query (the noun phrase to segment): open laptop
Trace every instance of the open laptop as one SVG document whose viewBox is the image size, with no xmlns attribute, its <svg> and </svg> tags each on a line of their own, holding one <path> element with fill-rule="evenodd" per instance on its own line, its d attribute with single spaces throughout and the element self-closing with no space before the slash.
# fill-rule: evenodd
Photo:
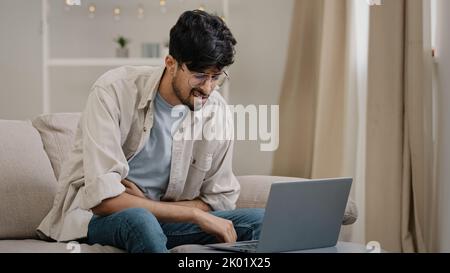
<svg viewBox="0 0 450 273">
<path fill-rule="evenodd" d="M 247 241 L 232 243 L 210 244 L 206 246 L 220 250 L 243 252 L 254 252 L 261 253 L 284 252 L 331 247 L 335 246 L 337 243 L 353 178 L 336 178 L 330 179 L 284 182 L 277 182 L 271 185 L 270 191 L 261 230 L 259 241 Z"/>
</svg>

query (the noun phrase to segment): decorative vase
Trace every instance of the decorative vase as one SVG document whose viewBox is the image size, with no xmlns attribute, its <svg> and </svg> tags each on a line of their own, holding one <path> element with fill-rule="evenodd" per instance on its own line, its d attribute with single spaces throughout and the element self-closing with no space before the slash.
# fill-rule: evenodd
<svg viewBox="0 0 450 273">
<path fill-rule="evenodd" d="M 129 56 L 129 50 L 128 48 L 124 48 L 120 47 L 122 48 L 117 48 L 116 51 L 116 57 L 121 58 L 128 58 Z"/>
<path fill-rule="evenodd" d="M 143 43 L 142 46 L 142 57 L 147 58 L 159 58 L 160 56 L 160 44 L 156 43 Z"/>
</svg>

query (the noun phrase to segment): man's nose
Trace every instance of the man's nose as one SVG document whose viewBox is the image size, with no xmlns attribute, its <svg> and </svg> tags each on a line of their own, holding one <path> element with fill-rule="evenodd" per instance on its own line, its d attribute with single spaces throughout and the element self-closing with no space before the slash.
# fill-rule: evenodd
<svg viewBox="0 0 450 273">
<path fill-rule="evenodd" d="M 204 81 L 204 83 L 200 87 L 205 94 L 209 95 L 212 91 L 212 90 L 214 87 L 213 81 L 212 78 L 208 78 L 208 79 Z"/>
</svg>

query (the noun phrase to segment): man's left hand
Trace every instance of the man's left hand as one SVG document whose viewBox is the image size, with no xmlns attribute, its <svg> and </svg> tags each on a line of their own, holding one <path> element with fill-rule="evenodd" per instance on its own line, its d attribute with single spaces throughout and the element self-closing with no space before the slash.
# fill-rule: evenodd
<svg viewBox="0 0 450 273">
<path fill-rule="evenodd" d="M 126 190 L 125 192 L 131 195 L 138 196 L 136 197 L 146 198 L 143 192 L 132 182 L 125 179 L 120 182 L 125 186 Z"/>
</svg>

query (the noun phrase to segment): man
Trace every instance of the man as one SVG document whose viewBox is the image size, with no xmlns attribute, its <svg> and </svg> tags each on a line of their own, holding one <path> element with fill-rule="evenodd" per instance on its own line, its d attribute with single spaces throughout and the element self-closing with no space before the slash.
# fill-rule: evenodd
<svg viewBox="0 0 450 273">
<path fill-rule="evenodd" d="M 264 209 L 234 209 L 240 190 L 238 182 L 232 171 L 232 155 L 233 143 L 231 139 L 213 140 L 198 138 L 198 114 L 206 115 L 210 124 L 229 127 L 229 119 L 224 122 L 208 108 L 224 109 L 227 105 L 216 89 L 226 76 L 225 68 L 233 63 L 236 41 L 221 18 L 198 10 L 184 12 L 171 30 L 169 55 L 165 59 L 165 67 L 159 68 L 145 67 L 122 67 L 108 72 L 97 80 L 93 86 L 79 124 L 71 154 L 64 164 L 59 180 L 59 188 L 53 207 L 37 229 L 41 236 L 59 241 L 82 240 L 90 244 L 112 245 L 130 252 L 164 252 L 181 244 L 201 244 L 258 239 Z M 176 138 L 175 135 L 196 131 L 193 138 Z M 206 125 L 201 122 L 200 126 L 203 130 Z"/>
</svg>

